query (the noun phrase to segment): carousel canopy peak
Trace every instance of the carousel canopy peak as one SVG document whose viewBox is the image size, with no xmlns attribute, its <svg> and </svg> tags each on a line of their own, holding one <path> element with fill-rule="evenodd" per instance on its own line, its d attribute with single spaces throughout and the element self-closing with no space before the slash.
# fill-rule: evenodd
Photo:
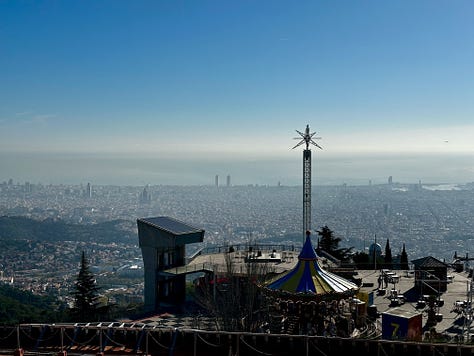
<svg viewBox="0 0 474 356">
<path fill-rule="evenodd" d="M 298 257 L 299 260 L 316 260 L 318 257 L 312 244 L 311 239 L 311 235 L 310 231 L 306 231 L 306 239 L 301 251 Z"/>
</svg>

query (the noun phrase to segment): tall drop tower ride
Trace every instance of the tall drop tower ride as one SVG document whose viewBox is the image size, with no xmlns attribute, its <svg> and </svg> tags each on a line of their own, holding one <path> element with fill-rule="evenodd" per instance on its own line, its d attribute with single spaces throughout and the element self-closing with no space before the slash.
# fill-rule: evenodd
<svg viewBox="0 0 474 356">
<path fill-rule="evenodd" d="M 294 139 L 302 139 L 299 143 L 293 147 L 293 149 L 305 143 L 306 147 L 303 153 L 303 244 L 305 239 L 306 233 L 307 231 L 311 231 L 311 151 L 308 146 L 311 144 L 321 149 L 323 148 L 317 144 L 313 139 L 316 132 L 310 133 L 309 125 L 307 125 L 304 133 L 297 130 L 296 131 L 302 138 L 298 137 Z M 314 137 L 314 139 L 319 139 L 319 137 Z"/>
</svg>

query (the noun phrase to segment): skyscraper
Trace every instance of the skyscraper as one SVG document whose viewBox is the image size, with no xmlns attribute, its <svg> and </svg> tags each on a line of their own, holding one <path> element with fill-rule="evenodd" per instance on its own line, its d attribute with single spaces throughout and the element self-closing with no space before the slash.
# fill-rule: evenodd
<svg viewBox="0 0 474 356">
<path fill-rule="evenodd" d="M 91 183 L 87 183 L 86 191 L 85 194 L 86 198 L 91 198 L 92 196 L 92 190 Z"/>
<path fill-rule="evenodd" d="M 149 186 L 146 186 L 143 190 L 141 194 L 140 192 L 139 198 L 139 202 L 142 204 L 149 204 L 151 201 L 151 194 L 148 192 L 147 187 Z"/>
<path fill-rule="evenodd" d="M 219 185 L 219 179 L 218 175 L 215 175 L 215 186 L 218 187 Z"/>
<path fill-rule="evenodd" d="M 226 184 L 227 187 L 230 187 L 231 183 L 231 176 L 229 175 L 227 175 L 227 179 Z"/>
</svg>

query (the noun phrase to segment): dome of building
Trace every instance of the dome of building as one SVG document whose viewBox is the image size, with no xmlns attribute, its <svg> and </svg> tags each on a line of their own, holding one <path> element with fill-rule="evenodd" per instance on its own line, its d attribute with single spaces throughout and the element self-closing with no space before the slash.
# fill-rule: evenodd
<svg viewBox="0 0 474 356">
<path fill-rule="evenodd" d="M 380 257 L 382 254 L 382 248 L 380 244 L 376 243 L 372 243 L 369 247 L 369 253 L 368 251 L 369 256 L 369 260 L 372 260 L 372 262 L 374 258 L 374 254 L 377 258 Z"/>
</svg>

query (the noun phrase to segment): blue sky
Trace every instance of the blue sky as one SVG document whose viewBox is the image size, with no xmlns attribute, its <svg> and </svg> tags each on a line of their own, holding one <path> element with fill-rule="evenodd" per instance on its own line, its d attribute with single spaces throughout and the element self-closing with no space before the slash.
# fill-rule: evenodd
<svg viewBox="0 0 474 356">
<path fill-rule="evenodd" d="M 11 176 L 19 180 L 57 180 L 80 157 L 77 181 L 88 179 L 103 182 L 119 174 L 134 182 L 169 183 L 188 173 L 201 171 L 202 177 L 182 180 L 182 184 L 212 182 L 215 174 L 232 174 L 243 182 L 300 182 L 300 152 L 293 151 L 295 130 L 303 130 L 307 124 L 322 137 L 317 156 L 326 173 L 313 173 L 323 181 L 386 179 L 387 175 L 399 176 L 401 180 L 474 181 L 474 29 L 472 1 L 277 1 L 0 1 L 0 162 L 3 166 L 0 181 Z M 167 161 L 150 174 L 147 164 L 124 171 L 112 166 L 122 158 L 138 157 Z M 107 164 L 96 163 L 108 156 Z"/>
</svg>

